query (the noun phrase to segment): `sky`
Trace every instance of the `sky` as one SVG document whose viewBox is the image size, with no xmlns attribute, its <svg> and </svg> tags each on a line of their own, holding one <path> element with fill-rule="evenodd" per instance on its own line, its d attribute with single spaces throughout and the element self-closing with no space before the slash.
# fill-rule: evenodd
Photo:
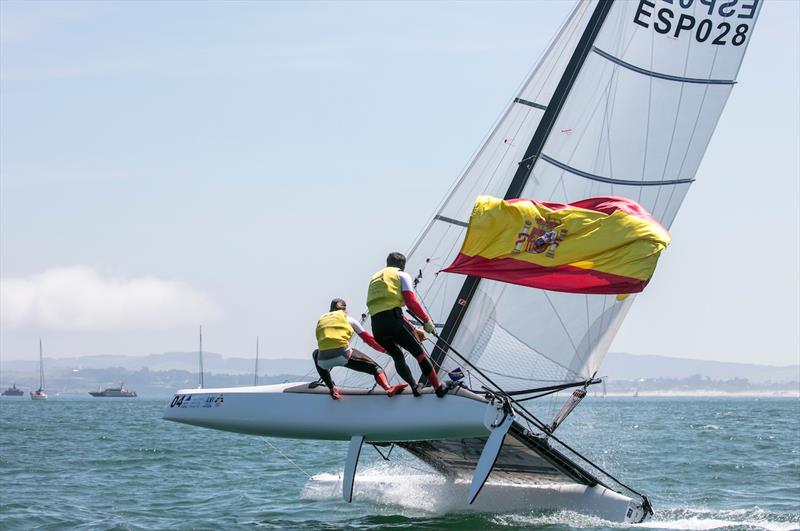
<svg viewBox="0 0 800 531">
<path fill-rule="evenodd" d="M 253 356 L 258 335 L 264 358 L 307 357 L 314 347 L 314 325 L 332 297 L 342 297 L 360 314 L 370 275 L 382 266 L 387 251 L 407 249 L 573 6 L 571 1 L 503 2 L 21 2 L 2 0 L 0 4 L 0 358 L 35 359 L 41 336 L 46 357 L 116 354 L 140 355 L 197 349 L 198 326 L 203 325 L 204 350 L 235 356 Z M 765 3 L 735 87 L 693 185 L 671 230 L 673 240 L 647 290 L 638 297 L 610 350 L 781 366 L 800 361 L 800 2 L 775 0 Z"/>
</svg>

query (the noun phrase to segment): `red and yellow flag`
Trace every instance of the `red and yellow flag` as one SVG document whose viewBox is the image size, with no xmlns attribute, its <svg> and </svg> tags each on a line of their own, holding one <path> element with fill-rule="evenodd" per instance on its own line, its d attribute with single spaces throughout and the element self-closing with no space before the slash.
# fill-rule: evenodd
<svg viewBox="0 0 800 531">
<path fill-rule="evenodd" d="M 619 197 L 594 197 L 568 204 L 541 202 L 528 199 L 503 200 L 488 196 L 479 196 L 475 203 L 464 242 L 459 254 L 446 271 L 555 291 L 595 294 L 622 294 L 642 291 L 652 277 L 660 254 L 670 243 L 670 235 L 650 214 L 634 201 Z"/>
</svg>

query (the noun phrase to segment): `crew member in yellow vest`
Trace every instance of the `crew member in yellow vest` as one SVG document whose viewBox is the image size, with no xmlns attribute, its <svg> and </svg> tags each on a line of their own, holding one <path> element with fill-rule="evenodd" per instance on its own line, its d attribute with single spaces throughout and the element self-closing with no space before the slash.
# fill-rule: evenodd
<svg viewBox="0 0 800 531">
<path fill-rule="evenodd" d="M 413 287 L 413 282 L 410 275 L 404 271 L 406 260 L 405 256 L 398 252 L 393 252 L 388 255 L 385 268 L 374 274 L 369 284 L 367 304 L 371 317 L 372 329 L 376 340 L 393 359 L 397 372 L 411 387 L 414 396 L 420 396 L 420 389 L 406 363 L 402 349 L 409 351 L 416 359 L 423 373 L 434 388 L 438 397 L 443 397 L 446 393 L 446 387 L 439 381 L 436 370 L 419 341 L 425 337 L 422 331 L 413 327 L 406 319 L 401 309 L 405 306 L 424 326 L 424 331 L 432 334 L 435 330 L 434 323 L 417 299 Z"/>
<path fill-rule="evenodd" d="M 322 315 L 318 321 L 316 328 L 316 335 L 318 347 L 312 354 L 317 372 L 328 387 L 332 398 L 336 400 L 342 398 L 339 389 L 335 386 L 329 370 L 337 366 L 343 366 L 349 369 L 373 375 L 377 384 L 384 389 L 389 397 L 401 392 L 407 384 L 401 384 L 390 386 L 382 368 L 367 355 L 349 346 L 350 340 L 355 331 L 369 346 L 380 352 L 385 352 L 382 346 L 376 342 L 373 336 L 363 328 L 359 322 L 346 314 L 346 304 L 344 300 L 338 298 L 331 301 L 330 312 Z"/>
</svg>

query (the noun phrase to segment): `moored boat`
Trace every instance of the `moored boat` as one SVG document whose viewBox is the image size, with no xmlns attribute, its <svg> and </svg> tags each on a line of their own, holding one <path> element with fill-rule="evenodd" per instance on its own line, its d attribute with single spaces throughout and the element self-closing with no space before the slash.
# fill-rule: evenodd
<svg viewBox="0 0 800 531">
<path fill-rule="evenodd" d="M 20 389 L 16 387 L 16 386 L 14 382 L 11 387 L 7 388 L 0 396 L 23 396 L 24 392 Z"/>
<path fill-rule="evenodd" d="M 136 392 L 128 389 L 124 388 L 122 382 L 119 387 L 110 387 L 100 391 L 90 391 L 89 394 L 94 397 L 103 397 L 132 398 L 138 396 Z"/>
</svg>

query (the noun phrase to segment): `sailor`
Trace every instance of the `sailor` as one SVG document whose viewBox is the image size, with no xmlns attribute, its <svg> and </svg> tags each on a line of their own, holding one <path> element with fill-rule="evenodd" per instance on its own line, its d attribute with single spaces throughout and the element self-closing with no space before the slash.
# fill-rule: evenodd
<svg viewBox="0 0 800 531">
<path fill-rule="evenodd" d="M 406 384 L 390 386 L 382 368 L 367 355 L 349 346 L 350 340 L 354 332 L 358 334 L 364 342 L 379 352 L 385 352 L 382 346 L 378 344 L 372 335 L 363 328 L 359 322 L 346 314 L 346 302 L 338 298 L 331 301 L 329 312 L 322 315 L 318 321 L 316 328 L 316 337 L 319 348 L 312 353 L 317 372 L 328 387 L 333 400 L 341 399 L 341 394 L 331 378 L 330 369 L 336 366 L 342 366 L 355 371 L 373 375 L 377 384 L 381 386 L 389 397 L 402 392 Z"/>
<path fill-rule="evenodd" d="M 433 322 L 416 297 L 411 276 L 404 271 L 406 257 L 398 252 L 393 252 L 388 255 L 385 267 L 373 275 L 369 284 L 367 304 L 371 317 L 373 333 L 377 341 L 393 359 L 397 372 L 410 386 L 415 397 L 420 395 L 420 389 L 406 363 L 402 347 L 415 357 L 422 371 L 435 390 L 437 396 L 441 398 L 445 395 L 446 389 L 439 380 L 436 369 L 419 342 L 426 336 L 422 331 L 412 326 L 403 315 L 402 309 L 405 305 L 413 316 L 423 323 L 425 332 L 432 334 L 436 330 Z"/>
</svg>

